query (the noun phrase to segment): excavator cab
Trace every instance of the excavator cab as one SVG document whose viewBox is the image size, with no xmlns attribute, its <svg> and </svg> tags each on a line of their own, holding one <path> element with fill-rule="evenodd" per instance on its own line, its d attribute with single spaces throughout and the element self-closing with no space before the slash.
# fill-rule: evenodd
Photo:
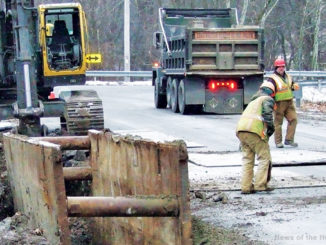
<svg viewBox="0 0 326 245">
<path fill-rule="evenodd" d="M 79 3 L 65 3 L 61 4 L 45 4 L 39 6 L 39 21 L 40 29 L 39 40 L 42 51 L 43 59 L 42 58 L 44 77 L 45 81 L 51 80 L 51 77 L 55 78 L 58 76 L 67 76 L 68 80 L 73 76 L 84 76 L 86 69 L 86 61 L 85 57 L 86 53 L 85 41 L 86 29 L 86 24 L 84 11 Z M 64 84 L 55 84 L 59 86 Z"/>
</svg>

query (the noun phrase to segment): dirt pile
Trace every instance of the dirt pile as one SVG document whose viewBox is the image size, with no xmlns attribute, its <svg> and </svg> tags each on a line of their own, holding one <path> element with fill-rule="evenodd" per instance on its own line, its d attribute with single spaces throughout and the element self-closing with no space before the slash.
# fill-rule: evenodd
<svg viewBox="0 0 326 245">
<path fill-rule="evenodd" d="M 4 153 L 2 148 L 0 145 L 0 220 L 1 220 L 9 216 L 12 216 L 14 213 L 12 194 L 9 183 Z"/>
<path fill-rule="evenodd" d="M 41 229 L 30 229 L 28 225 L 28 217 L 20 213 L 16 213 L 13 217 L 8 217 L 0 222 L 0 244 L 12 245 L 21 244 L 40 245 L 44 245 L 51 244 L 42 236 L 43 232 Z"/>
</svg>

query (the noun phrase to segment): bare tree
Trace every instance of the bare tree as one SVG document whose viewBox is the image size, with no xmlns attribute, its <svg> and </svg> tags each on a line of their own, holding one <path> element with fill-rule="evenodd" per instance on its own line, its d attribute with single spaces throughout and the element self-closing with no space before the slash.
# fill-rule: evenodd
<svg viewBox="0 0 326 245">
<path fill-rule="evenodd" d="M 303 13 L 303 16 L 300 28 L 299 36 L 298 41 L 297 55 L 296 56 L 295 63 L 296 69 L 301 70 L 302 68 L 302 54 L 304 39 L 305 23 L 307 16 L 307 11 L 308 1 L 305 5 Z"/>
<path fill-rule="evenodd" d="M 243 6 L 241 14 L 240 23 L 242 26 L 245 22 L 246 16 L 249 3 L 249 0 L 244 0 Z"/>
<path fill-rule="evenodd" d="M 265 4 L 264 10 L 260 20 L 260 25 L 263 29 L 265 26 L 265 24 L 266 20 L 273 10 L 277 4 L 278 4 L 279 0 L 268 0 Z"/>
<path fill-rule="evenodd" d="M 321 4 L 322 0 L 317 0 L 316 8 L 315 23 L 314 34 L 313 32 L 314 38 L 313 47 L 312 62 L 311 66 L 313 70 L 318 70 L 319 68 L 318 60 L 319 42 L 319 30 L 321 14 Z"/>
</svg>

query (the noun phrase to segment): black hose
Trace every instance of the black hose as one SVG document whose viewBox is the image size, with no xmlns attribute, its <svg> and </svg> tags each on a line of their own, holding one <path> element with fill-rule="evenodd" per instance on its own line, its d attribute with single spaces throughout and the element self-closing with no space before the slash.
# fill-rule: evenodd
<svg viewBox="0 0 326 245">
<path fill-rule="evenodd" d="M 272 164 L 272 167 L 294 167 L 313 166 L 319 166 L 326 165 L 326 163 L 325 161 L 321 161 L 317 162 L 303 162 L 297 163 L 299 162 L 293 163 L 290 162 L 286 163 L 276 163 Z M 189 159 L 188 162 L 194 164 L 194 165 L 206 168 L 232 167 L 240 167 L 243 165 L 239 164 L 230 164 L 218 165 L 208 166 L 201 164 Z M 255 166 L 257 166 L 256 164 Z"/>
<path fill-rule="evenodd" d="M 322 188 L 326 187 L 326 184 L 322 185 L 318 185 L 302 186 L 289 186 L 279 187 L 275 188 L 275 190 L 280 189 L 294 189 L 311 188 Z M 240 191 L 242 190 L 238 188 L 236 189 L 192 189 L 188 191 L 190 192 L 194 192 L 198 191 L 207 192 L 217 192 L 224 191 L 222 192 L 235 191 Z M 273 193 L 272 191 L 271 193 Z"/>
</svg>

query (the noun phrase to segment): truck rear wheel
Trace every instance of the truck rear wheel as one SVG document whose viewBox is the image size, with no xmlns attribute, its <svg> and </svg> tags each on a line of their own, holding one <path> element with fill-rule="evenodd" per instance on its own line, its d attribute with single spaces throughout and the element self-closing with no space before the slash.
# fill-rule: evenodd
<svg viewBox="0 0 326 245">
<path fill-rule="evenodd" d="M 171 108 L 173 112 L 177 113 L 179 112 L 178 101 L 178 87 L 179 83 L 178 79 L 174 78 L 176 79 L 173 79 L 171 89 Z"/>
<path fill-rule="evenodd" d="M 181 80 L 179 85 L 178 88 L 178 102 L 179 110 L 181 114 L 185 114 L 189 113 L 190 105 L 186 105 L 185 96 L 185 89 L 184 80 Z"/>
<path fill-rule="evenodd" d="M 166 96 L 161 94 L 160 93 L 160 87 L 158 78 L 156 78 L 155 81 L 154 95 L 155 107 L 158 108 L 166 108 L 167 103 L 166 98 Z"/>
<path fill-rule="evenodd" d="M 170 109 L 171 107 L 171 94 L 172 82 L 172 78 L 169 76 L 167 80 L 166 95 L 167 105 Z"/>
</svg>

